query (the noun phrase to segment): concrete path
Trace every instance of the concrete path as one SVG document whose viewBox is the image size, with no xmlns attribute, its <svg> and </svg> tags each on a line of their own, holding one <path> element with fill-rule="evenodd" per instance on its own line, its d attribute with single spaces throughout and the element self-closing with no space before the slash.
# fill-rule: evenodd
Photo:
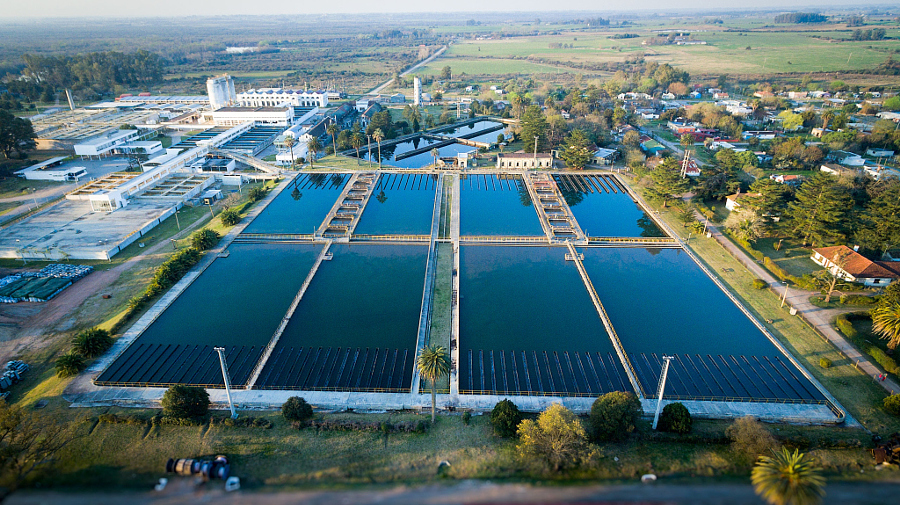
<svg viewBox="0 0 900 505">
<path fill-rule="evenodd" d="M 429 63 L 441 55 L 447 48 L 447 46 L 443 46 L 443 47 L 427 58 L 407 69 L 400 74 L 401 77 L 405 76 L 419 68 Z M 394 81 L 392 79 L 371 90 L 368 94 L 377 94 L 390 85 Z"/>
<path fill-rule="evenodd" d="M 844 355 L 854 363 L 864 372 L 875 380 L 877 375 L 885 373 L 852 345 L 832 326 L 831 321 L 838 313 L 852 311 L 839 309 L 822 309 L 809 302 L 809 297 L 816 293 L 787 287 L 721 233 L 718 228 L 698 213 L 697 216 L 699 221 L 707 224 L 707 229 L 718 242 L 757 277 L 767 282 L 773 291 L 780 296 L 784 296 L 784 290 L 788 289 L 785 305 L 795 308 L 806 321 L 823 335 Z M 883 381 L 875 381 L 891 394 L 900 394 L 900 386 L 894 379 L 890 377 Z"/>
<path fill-rule="evenodd" d="M 191 478 L 168 476 L 169 482 L 163 491 L 64 492 L 60 491 L 24 490 L 10 495 L 4 503 L 11 505 L 99 505 L 128 503 L 132 505 L 216 503 L 222 505 L 248 504 L 271 505 L 305 504 L 312 505 L 374 504 L 413 505 L 502 504 L 520 503 L 550 505 L 568 503 L 586 505 L 636 504 L 747 505 L 761 505 L 766 503 L 754 494 L 749 478 L 729 484 L 710 483 L 672 484 L 663 476 L 656 484 L 639 484 L 636 478 L 625 484 L 559 485 L 537 485 L 521 483 L 501 483 L 479 480 L 466 480 L 416 486 L 402 485 L 344 490 L 314 489 L 274 493 L 243 490 L 225 494 L 223 482 L 219 481 L 196 487 Z M 876 505 L 894 502 L 900 491 L 900 484 L 893 482 L 867 482 L 827 483 L 825 503 Z M 876 471 L 866 467 L 864 474 Z M 652 465 L 648 465 L 648 473 L 653 473 Z M 438 462 L 434 461 L 435 473 Z"/>
</svg>

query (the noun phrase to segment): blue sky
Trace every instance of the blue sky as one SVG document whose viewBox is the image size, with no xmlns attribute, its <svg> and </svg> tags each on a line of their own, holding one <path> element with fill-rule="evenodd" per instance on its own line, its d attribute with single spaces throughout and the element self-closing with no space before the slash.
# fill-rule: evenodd
<svg viewBox="0 0 900 505">
<path fill-rule="evenodd" d="M 482 0 L 456 0 L 449 2 L 430 2 L 418 0 L 344 0 L 337 2 L 254 2 L 250 0 L 152 0 L 140 2 L 117 0 L 32 0 L 5 2 L 0 20 L 12 17 L 71 17 L 90 16 L 120 17 L 141 16 L 165 17 L 195 15 L 265 14 L 269 13 L 300 14 L 389 12 L 462 12 L 515 10 L 520 11 L 576 10 L 581 11 L 620 11 L 637 9 L 641 11 L 684 9 L 696 11 L 704 8 L 717 10 L 755 8 L 794 10 L 805 7 L 845 9 L 852 6 L 879 4 L 886 7 L 892 4 L 869 0 L 757 0 L 749 4 L 744 0 L 718 0 L 699 3 L 682 0 L 644 0 L 635 6 L 623 7 L 621 0 L 558 0 L 551 2 L 544 0 L 516 0 L 501 2 L 490 2 Z"/>
</svg>

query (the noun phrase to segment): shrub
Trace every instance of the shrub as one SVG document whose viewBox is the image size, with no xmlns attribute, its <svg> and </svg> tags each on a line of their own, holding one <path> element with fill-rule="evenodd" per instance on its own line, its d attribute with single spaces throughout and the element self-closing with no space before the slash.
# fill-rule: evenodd
<svg viewBox="0 0 900 505">
<path fill-rule="evenodd" d="M 726 430 L 726 434 L 731 441 L 733 450 L 738 454 L 742 454 L 754 460 L 760 455 L 767 453 L 777 447 L 777 442 L 774 437 L 767 428 L 760 423 L 757 419 L 751 416 L 747 416 L 738 419 L 730 426 Z"/>
<path fill-rule="evenodd" d="M 497 403 L 491 413 L 490 422 L 493 428 L 494 433 L 501 437 L 508 438 L 515 436 L 519 425 L 522 421 L 522 415 L 517 406 L 511 400 L 505 399 Z"/>
<path fill-rule="evenodd" d="M 229 208 L 222 211 L 219 215 L 220 221 L 226 226 L 233 226 L 237 224 L 240 220 L 240 215 L 236 209 Z"/>
<path fill-rule="evenodd" d="M 467 426 L 470 424 L 472 416 L 471 412 L 467 411 L 462 414 L 461 418 L 463 423 Z"/>
<path fill-rule="evenodd" d="M 852 339 L 857 337 L 857 332 L 850 321 L 847 319 L 846 315 L 842 314 L 837 316 L 835 323 L 839 330 L 846 336 Z"/>
<path fill-rule="evenodd" d="M 427 431 L 429 423 L 422 421 L 405 421 L 397 423 L 387 423 L 343 420 L 313 419 L 306 422 L 292 422 L 292 427 L 296 429 L 301 429 L 307 427 L 322 431 L 347 431 L 370 432 L 393 433 L 412 433 L 421 434 Z"/>
<path fill-rule="evenodd" d="M 877 299 L 875 297 L 863 295 L 855 294 L 845 294 L 840 296 L 840 303 L 850 305 L 865 306 L 874 305 L 877 303 Z"/>
<path fill-rule="evenodd" d="M 636 423 L 642 413 L 642 408 L 640 402 L 634 394 L 622 392 L 610 392 L 596 399 L 592 406 L 589 419 L 590 435 L 593 440 L 600 441 L 616 441 L 625 439 L 632 432 L 636 429 Z"/>
<path fill-rule="evenodd" d="M 84 357 L 78 353 L 70 351 L 70 352 L 58 358 L 55 365 L 57 376 L 61 378 L 65 378 L 74 376 L 81 372 L 84 369 L 85 365 Z"/>
<path fill-rule="evenodd" d="M 266 194 L 266 190 L 262 188 L 258 187 L 253 187 L 248 192 L 248 197 L 251 202 L 255 202 L 263 198 Z"/>
<path fill-rule="evenodd" d="M 833 363 L 830 359 L 823 357 L 819 359 L 819 364 L 821 368 L 827 369 L 831 367 Z"/>
<path fill-rule="evenodd" d="M 163 409 L 163 416 L 175 419 L 196 419 L 207 415 L 210 402 L 208 393 L 205 389 L 198 387 L 193 387 L 181 385 L 174 385 L 167 390 L 163 397 L 161 402 Z"/>
<path fill-rule="evenodd" d="M 577 466 L 584 458 L 588 444 L 585 430 L 581 423 L 573 413 L 558 403 L 554 403 L 539 415 L 538 420 L 523 420 L 518 429 L 520 441 L 517 447 L 522 454 L 531 455 L 544 460 L 555 472 L 567 467 Z"/>
<path fill-rule="evenodd" d="M 94 358 L 102 355 L 112 346 L 113 340 L 110 336 L 107 330 L 94 327 L 80 332 L 73 338 L 74 352 L 80 354 L 86 358 Z"/>
<path fill-rule="evenodd" d="M 883 404 L 886 411 L 891 414 L 895 416 L 900 416 L 900 394 L 896 394 L 888 396 L 884 399 Z"/>
<path fill-rule="evenodd" d="M 218 241 L 220 237 L 218 233 L 210 229 L 204 228 L 192 234 L 191 239 L 191 247 L 199 251 L 204 251 L 213 247 Z"/>
<path fill-rule="evenodd" d="M 306 402 L 304 398 L 294 396 L 289 398 L 282 406 L 282 415 L 286 420 L 300 422 L 306 421 L 313 417 L 313 408 Z"/>
<path fill-rule="evenodd" d="M 664 407 L 659 419 L 658 428 L 663 431 L 681 434 L 691 433 L 692 429 L 692 417 L 688 410 L 683 404 L 677 402 L 668 404 Z"/>
<path fill-rule="evenodd" d="M 871 344 L 867 344 L 863 350 L 868 353 L 871 357 L 889 373 L 892 373 L 896 375 L 900 374 L 900 367 L 894 359 L 890 356 L 881 348 Z"/>
<path fill-rule="evenodd" d="M 768 287 L 768 283 L 765 281 L 761 279 L 754 279 L 752 283 L 752 286 L 756 289 L 760 289 L 760 290 L 764 289 Z"/>
</svg>

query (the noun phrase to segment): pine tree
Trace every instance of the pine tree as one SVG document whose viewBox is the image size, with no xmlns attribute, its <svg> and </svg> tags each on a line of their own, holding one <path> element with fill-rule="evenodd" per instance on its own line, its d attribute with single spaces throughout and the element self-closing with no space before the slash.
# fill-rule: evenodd
<svg viewBox="0 0 900 505">
<path fill-rule="evenodd" d="M 654 184 L 648 189 L 648 193 L 651 197 L 662 201 L 664 209 L 666 207 L 669 200 L 685 192 L 689 187 L 689 181 L 680 175 L 679 170 L 678 162 L 670 158 L 659 165 L 651 173 L 651 178 Z"/>
<path fill-rule="evenodd" d="M 851 210 L 853 203 L 851 198 L 838 184 L 837 178 L 829 174 L 819 172 L 802 185 L 796 195 L 797 200 L 789 204 L 790 229 L 798 238 L 802 237 L 803 245 L 820 246 L 827 243 L 833 243 L 841 241 L 844 237 L 842 229 Z"/>
<path fill-rule="evenodd" d="M 871 201 L 861 217 L 861 227 L 856 237 L 862 247 L 882 254 L 892 249 L 900 246 L 900 183 L 895 183 Z"/>
<path fill-rule="evenodd" d="M 523 148 L 525 152 L 534 152 L 535 148 L 535 137 L 537 137 L 537 151 L 547 148 L 547 132 L 549 127 L 548 123 L 539 106 L 533 105 L 527 107 L 521 118 L 521 131 L 520 135 L 523 141 Z"/>
<path fill-rule="evenodd" d="M 581 129 L 574 129 L 570 134 L 564 148 L 560 154 L 560 158 L 564 161 L 569 168 L 582 169 L 591 161 L 592 154 L 589 141 Z"/>
</svg>

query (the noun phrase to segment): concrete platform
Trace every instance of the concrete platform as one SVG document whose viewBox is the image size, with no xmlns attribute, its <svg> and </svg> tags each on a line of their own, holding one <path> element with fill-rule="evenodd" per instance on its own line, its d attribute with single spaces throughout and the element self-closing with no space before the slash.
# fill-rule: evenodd
<svg viewBox="0 0 900 505">
<path fill-rule="evenodd" d="M 110 213 L 92 212 L 90 202 L 66 200 L 4 229 L 0 237 L 0 257 L 11 258 L 42 259 L 108 259 L 133 240 L 154 227 L 181 203 L 165 202 L 147 202 L 135 201 L 127 206 Z"/>
</svg>

